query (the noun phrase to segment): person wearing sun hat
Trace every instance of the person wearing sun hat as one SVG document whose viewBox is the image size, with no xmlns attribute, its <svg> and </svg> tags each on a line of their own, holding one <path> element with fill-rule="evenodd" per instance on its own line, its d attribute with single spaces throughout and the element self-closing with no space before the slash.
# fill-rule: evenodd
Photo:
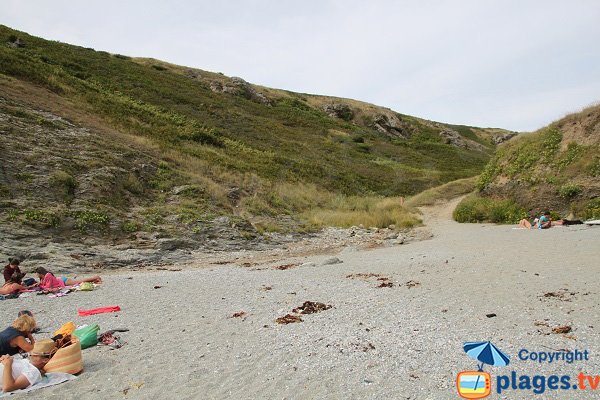
<svg viewBox="0 0 600 400">
<path fill-rule="evenodd" d="M 0 375 L 2 379 L 2 392 L 11 392 L 16 390 L 28 388 L 42 380 L 43 369 L 53 355 L 56 351 L 56 344 L 50 339 L 38 340 L 31 350 L 29 360 L 23 358 L 4 355 L 0 357 Z"/>
</svg>

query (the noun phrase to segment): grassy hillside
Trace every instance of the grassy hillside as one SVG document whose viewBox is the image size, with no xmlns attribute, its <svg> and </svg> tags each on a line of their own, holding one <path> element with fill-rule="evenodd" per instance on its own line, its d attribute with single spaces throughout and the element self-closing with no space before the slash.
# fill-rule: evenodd
<svg viewBox="0 0 600 400">
<path fill-rule="evenodd" d="M 336 218 L 327 218 L 315 211 L 335 213 L 389 209 L 388 205 L 378 206 L 384 196 L 403 196 L 417 193 L 427 188 L 479 173 L 494 150 L 493 137 L 504 131 L 441 124 L 403 115 L 384 108 L 351 100 L 294 93 L 251 85 L 240 79 L 148 59 L 137 59 L 41 39 L 0 25 L 0 128 L 5 137 L 0 192 L 4 220 L 37 224 L 48 229 L 88 228 L 92 231 L 131 232 L 156 229 L 157 224 L 168 230 L 195 233 L 221 214 L 233 218 L 233 225 L 267 230 L 315 228 L 330 223 L 345 225 Z M 414 224 L 401 209 L 389 211 L 396 217 L 380 219 L 377 224 Z"/>
<path fill-rule="evenodd" d="M 564 217 L 570 214 L 580 218 L 600 218 L 600 104 L 568 116 L 536 132 L 523 135 L 499 147 L 495 155 L 489 162 L 479 180 L 478 187 L 481 196 L 487 198 L 488 205 L 492 199 L 509 200 L 502 209 L 520 207 L 522 215 L 526 209 L 538 212 L 548 209 Z M 482 206 L 474 199 L 469 199 L 472 205 L 479 204 L 481 214 Z M 512 222 L 520 216 L 514 211 L 511 218 Z"/>
</svg>

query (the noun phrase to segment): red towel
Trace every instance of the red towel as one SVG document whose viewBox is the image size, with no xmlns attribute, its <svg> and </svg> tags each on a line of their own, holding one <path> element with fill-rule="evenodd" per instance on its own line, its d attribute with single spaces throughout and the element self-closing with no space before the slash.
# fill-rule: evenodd
<svg viewBox="0 0 600 400">
<path fill-rule="evenodd" d="M 119 306 L 111 306 L 109 307 L 105 307 L 88 310 L 78 310 L 79 317 L 80 316 L 87 316 L 101 313 L 116 312 L 121 310 Z"/>
</svg>

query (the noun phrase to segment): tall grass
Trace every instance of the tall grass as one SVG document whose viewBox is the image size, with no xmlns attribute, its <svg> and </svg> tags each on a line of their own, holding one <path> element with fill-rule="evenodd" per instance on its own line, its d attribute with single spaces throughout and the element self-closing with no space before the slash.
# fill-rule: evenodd
<svg viewBox="0 0 600 400">
<path fill-rule="evenodd" d="M 316 228 L 320 228 L 326 226 L 335 226 L 347 228 L 354 226 L 374 227 L 381 228 L 389 227 L 393 225 L 397 228 L 402 228 L 413 227 L 421 222 L 415 215 L 409 212 L 402 205 L 402 198 L 356 197 L 337 196 L 333 201 L 324 207 L 311 210 L 303 214 L 311 227 Z"/>
</svg>

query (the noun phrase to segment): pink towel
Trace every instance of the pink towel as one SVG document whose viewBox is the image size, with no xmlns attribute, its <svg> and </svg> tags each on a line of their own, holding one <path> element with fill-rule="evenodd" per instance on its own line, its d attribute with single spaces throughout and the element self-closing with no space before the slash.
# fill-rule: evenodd
<svg viewBox="0 0 600 400">
<path fill-rule="evenodd" d="M 88 310 L 78 310 L 79 317 L 80 316 L 87 316 L 101 313 L 116 312 L 121 310 L 119 306 L 111 306 L 109 307 L 105 307 Z"/>
</svg>

